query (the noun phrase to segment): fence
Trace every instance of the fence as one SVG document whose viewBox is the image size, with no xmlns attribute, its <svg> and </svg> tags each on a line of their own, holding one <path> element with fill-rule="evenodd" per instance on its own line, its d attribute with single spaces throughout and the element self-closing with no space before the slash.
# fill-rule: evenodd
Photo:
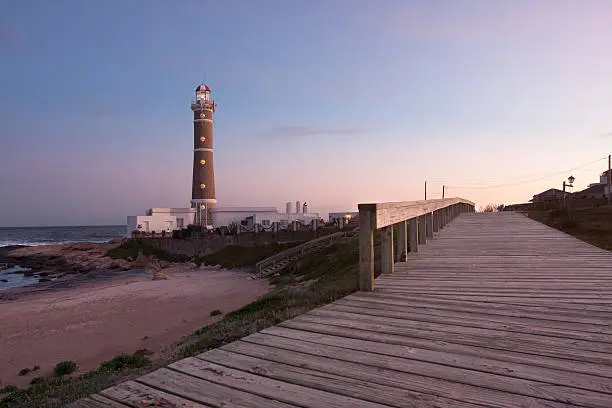
<svg viewBox="0 0 612 408">
<path fill-rule="evenodd" d="M 452 219 L 461 213 L 475 211 L 475 203 L 459 198 L 404 202 L 388 203 L 359 204 L 360 239 L 359 248 L 359 285 L 361 291 L 372 291 L 374 287 L 374 232 L 381 228 L 381 265 L 382 273 L 392 273 L 394 269 L 394 226 L 397 225 L 398 232 L 397 243 L 398 251 L 404 253 L 403 259 L 407 259 L 407 249 L 409 243 L 411 252 L 418 252 L 419 245 L 425 245 L 428 239 L 433 238 L 433 234 L 445 226 Z"/>
</svg>

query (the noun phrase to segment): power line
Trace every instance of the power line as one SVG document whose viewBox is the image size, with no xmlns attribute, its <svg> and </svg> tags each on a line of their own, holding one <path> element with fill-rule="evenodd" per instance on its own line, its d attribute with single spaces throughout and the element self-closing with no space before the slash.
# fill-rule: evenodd
<svg viewBox="0 0 612 408">
<path fill-rule="evenodd" d="M 556 172 L 543 175 L 525 176 L 521 178 L 532 177 L 532 179 L 524 181 L 506 183 L 497 185 L 482 186 L 466 185 L 451 185 L 447 185 L 446 188 L 465 189 L 481 189 L 496 188 L 505 187 L 524 184 L 531 183 L 536 181 L 543 180 L 549 177 L 569 172 L 583 168 L 607 159 L 607 157 L 603 157 L 598 159 L 591 162 L 587 163 L 568 169 Z"/>
</svg>

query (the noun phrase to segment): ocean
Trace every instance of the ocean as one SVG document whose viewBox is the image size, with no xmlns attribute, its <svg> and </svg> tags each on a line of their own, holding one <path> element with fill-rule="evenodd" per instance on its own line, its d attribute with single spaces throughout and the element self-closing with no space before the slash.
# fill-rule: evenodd
<svg viewBox="0 0 612 408">
<path fill-rule="evenodd" d="M 127 235 L 127 226 L 123 225 L 117 226 L 77 226 L 55 227 L 31 227 L 9 228 L 0 227 L 0 247 L 12 245 L 26 245 L 31 246 L 83 242 L 107 242 L 114 238 Z"/>
</svg>

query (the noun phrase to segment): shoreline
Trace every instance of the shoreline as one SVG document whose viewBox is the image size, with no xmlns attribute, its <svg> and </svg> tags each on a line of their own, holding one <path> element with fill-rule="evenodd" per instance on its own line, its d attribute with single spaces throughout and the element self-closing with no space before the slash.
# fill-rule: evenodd
<svg viewBox="0 0 612 408">
<path fill-rule="evenodd" d="M 25 387 L 33 377 L 50 375 L 55 364 L 65 360 L 73 360 L 79 367 L 78 372 L 86 372 L 121 353 L 130 353 L 143 348 L 158 354 L 195 330 L 219 320 L 226 314 L 255 300 L 269 291 L 271 287 L 267 281 L 247 279 L 249 275 L 245 270 L 228 270 L 215 267 L 195 268 L 183 265 L 163 269 L 168 280 L 153 280 L 154 272 L 148 269 L 125 275 L 119 271 L 113 276 L 85 280 L 61 287 L 24 290 L 29 288 L 17 288 L 14 298 L 0 300 L 0 384 Z M 26 376 L 18 376 L 20 369 L 40 366 L 40 372 Z M 222 310 L 221 316 L 211 316 L 212 310 Z"/>
</svg>

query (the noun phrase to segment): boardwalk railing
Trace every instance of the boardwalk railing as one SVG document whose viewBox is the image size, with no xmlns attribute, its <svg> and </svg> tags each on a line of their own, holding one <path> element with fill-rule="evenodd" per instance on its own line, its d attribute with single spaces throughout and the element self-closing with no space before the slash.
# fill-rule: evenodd
<svg viewBox="0 0 612 408">
<path fill-rule="evenodd" d="M 297 256 L 302 257 L 305 253 L 309 253 L 314 248 L 332 244 L 334 240 L 354 234 L 352 231 L 340 231 L 315 239 L 306 242 L 278 253 L 262 260 L 256 263 L 256 276 L 260 278 L 265 277 L 275 272 L 277 264 L 279 264 L 288 259 Z"/>
<path fill-rule="evenodd" d="M 382 273 L 393 273 L 395 259 L 407 259 L 407 250 L 409 245 L 411 253 L 418 252 L 419 245 L 425 245 L 428 239 L 433 238 L 433 234 L 443 228 L 447 223 L 462 212 L 475 212 L 475 203 L 459 198 L 403 202 L 359 204 L 360 235 L 359 252 L 359 283 L 361 291 L 372 291 L 374 286 L 374 245 L 373 240 L 375 231 L 381 228 L 381 267 Z M 394 226 L 397 226 L 398 234 L 396 245 L 399 257 L 394 257 Z"/>
</svg>

